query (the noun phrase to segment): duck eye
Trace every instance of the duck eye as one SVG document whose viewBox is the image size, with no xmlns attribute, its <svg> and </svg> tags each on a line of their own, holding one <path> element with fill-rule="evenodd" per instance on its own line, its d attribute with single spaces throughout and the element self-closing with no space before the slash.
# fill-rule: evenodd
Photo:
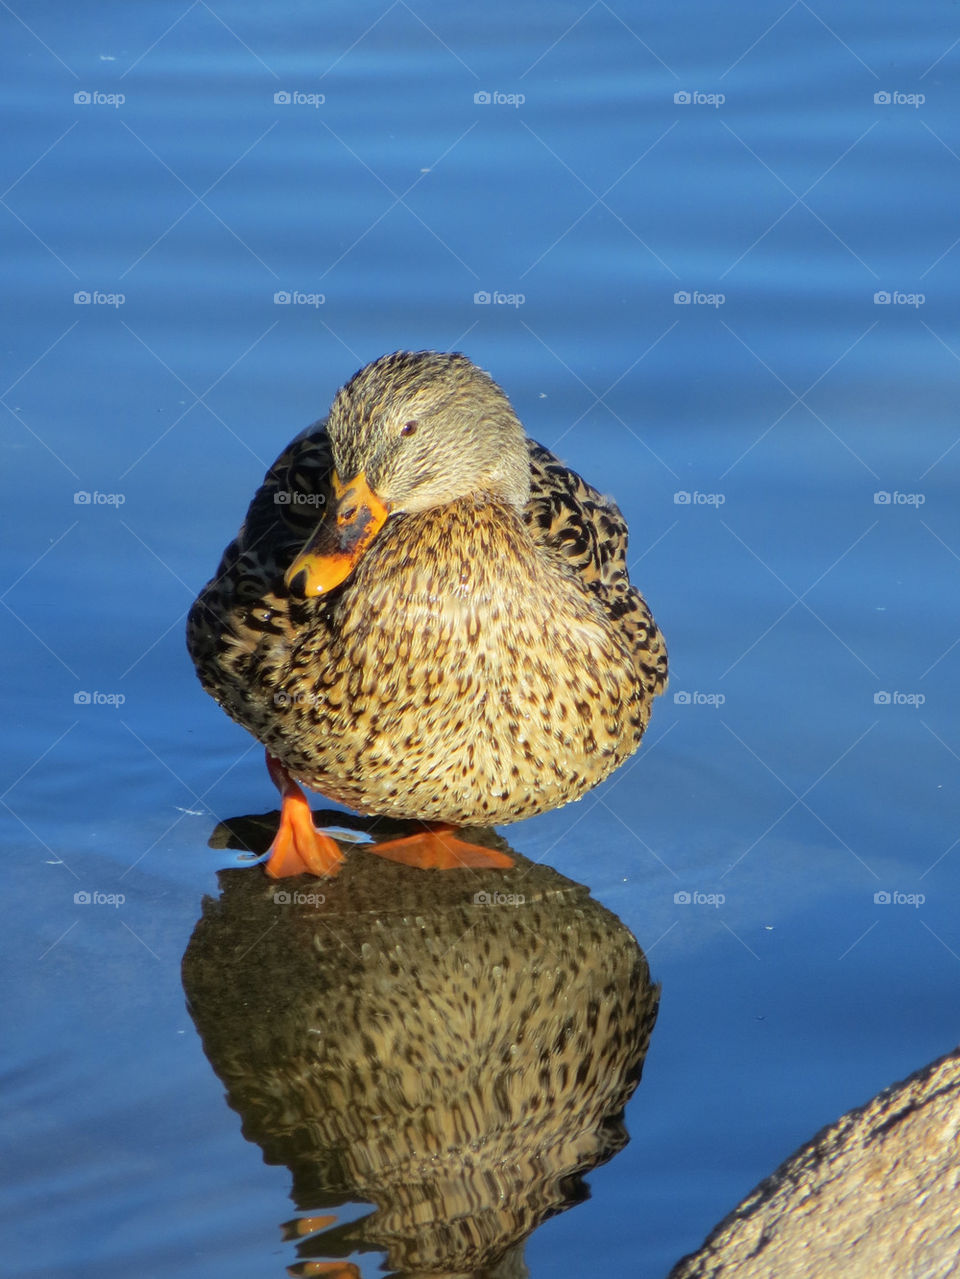
<svg viewBox="0 0 960 1279">
<path fill-rule="evenodd" d="M 411 420 L 404 424 L 400 432 L 401 436 L 409 436 L 414 434 L 418 427 L 418 422 L 415 420 Z"/>
</svg>

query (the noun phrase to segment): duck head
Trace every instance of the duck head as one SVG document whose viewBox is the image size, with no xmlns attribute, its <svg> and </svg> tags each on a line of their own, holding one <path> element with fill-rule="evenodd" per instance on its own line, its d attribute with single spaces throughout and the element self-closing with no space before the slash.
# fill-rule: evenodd
<svg viewBox="0 0 960 1279">
<path fill-rule="evenodd" d="M 320 596 L 346 580 L 391 515 L 428 510 L 465 497 L 499 501 L 521 510 L 529 498 L 530 476 L 526 435 L 502 389 L 485 373 L 460 353 L 398 352 L 380 358 L 359 371 L 336 395 L 326 425 L 333 455 L 332 498 L 321 525 L 285 574 L 288 589 L 305 596 Z"/>
</svg>

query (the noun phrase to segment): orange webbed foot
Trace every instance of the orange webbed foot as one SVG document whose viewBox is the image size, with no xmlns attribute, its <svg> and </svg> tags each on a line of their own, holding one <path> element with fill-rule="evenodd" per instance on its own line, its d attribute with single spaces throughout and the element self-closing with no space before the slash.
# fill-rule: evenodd
<svg viewBox="0 0 960 1279">
<path fill-rule="evenodd" d="M 268 753 L 267 763 L 271 776 L 281 792 L 282 798 L 280 826 L 268 852 L 264 868 L 269 876 L 276 879 L 305 874 L 316 876 L 331 876 L 337 873 L 343 860 L 343 853 L 333 839 L 317 830 L 313 823 L 311 811 L 304 793 L 279 762 Z"/>
<path fill-rule="evenodd" d="M 419 869 L 438 869 L 442 870 L 468 868 L 485 869 L 508 869 L 514 865 L 513 859 L 505 853 L 461 840 L 455 834 L 456 827 L 441 823 L 425 824 L 423 831 L 416 834 L 376 844 L 365 850 L 387 859 Z"/>
</svg>

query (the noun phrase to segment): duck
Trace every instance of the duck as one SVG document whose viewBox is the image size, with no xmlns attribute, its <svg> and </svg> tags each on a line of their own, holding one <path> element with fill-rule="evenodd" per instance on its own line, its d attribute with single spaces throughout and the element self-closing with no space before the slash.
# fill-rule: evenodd
<svg viewBox="0 0 960 1279">
<path fill-rule="evenodd" d="M 416 832 L 371 846 L 371 852 L 422 869 L 510 866 L 510 856 L 458 838 L 458 828 L 515 822 L 578 800 L 636 752 L 668 673 L 666 645 L 643 595 L 629 582 L 626 524 L 617 506 L 527 434 L 507 396 L 492 376 L 460 352 L 396 351 L 367 364 L 337 391 L 328 414 L 296 436 L 268 470 L 242 525 L 188 614 L 187 645 L 203 687 L 229 715 L 264 745 L 269 772 L 282 797 L 279 828 L 264 863 L 270 877 L 337 875 L 344 855 L 334 839 L 315 827 L 302 785 L 360 814 L 416 822 Z"/>
</svg>

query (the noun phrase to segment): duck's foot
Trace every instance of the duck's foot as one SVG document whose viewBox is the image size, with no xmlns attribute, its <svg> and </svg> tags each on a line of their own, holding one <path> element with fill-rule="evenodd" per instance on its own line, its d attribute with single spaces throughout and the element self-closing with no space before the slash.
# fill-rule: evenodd
<svg viewBox="0 0 960 1279">
<path fill-rule="evenodd" d="M 294 1277 L 323 1276 L 327 1279 L 361 1279 L 361 1273 L 356 1265 L 342 1261 L 329 1261 L 311 1260 L 289 1267 L 287 1273 Z M 289 1224 L 284 1238 L 304 1238 L 337 1223 L 338 1219 L 335 1214 L 300 1218 Z"/>
<path fill-rule="evenodd" d="M 338 1219 L 335 1214 L 296 1218 L 291 1224 L 292 1228 L 291 1233 L 293 1237 L 304 1237 L 325 1229 L 336 1223 Z"/>
<path fill-rule="evenodd" d="M 269 876 L 276 879 L 305 874 L 316 876 L 331 876 L 337 873 L 343 860 L 343 854 L 336 842 L 315 828 L 308 802 L 302 790 L 278 761 L 267 752 L 267 765 L 271 776 L 281 793 L 282 799 L 280 826 L 267 854 L 264 868 Z"/>
<path fill-rule="evenodd" d="M 336 1225 L 336 1215 L 334 1211 L 329 1214 L 321 1216 L 299 1216 L 289 1223 L 285 1230 L 284 1239 L 304 1239 L 310 1234 L 315 1234 L 320 1230 L 325 1230 L 332 1225 Z"/>
<path fill-rule="evenodd" d="M 456 826 L 440 823 L 424 824 L 424 829 L 416 834 L 379 843 L 367 848 L 366 851 L 402 864 L 422 869 L 455 869 L 464 868 L 491 869 L 508 869 L 514 865 L 513 859 L 506 854 L 496 850 L 469 843 L 456 837 Z"/>
<path fill-rule="evenodd" d="M 361 1273 L 357 1266 L 351 1263 L 308 1261 L 297 1267 L 290 1268 L 289 1273 L 299 1276 L 324 1276 L 328 1279 L 361 1279 Z"/>
</svg>

